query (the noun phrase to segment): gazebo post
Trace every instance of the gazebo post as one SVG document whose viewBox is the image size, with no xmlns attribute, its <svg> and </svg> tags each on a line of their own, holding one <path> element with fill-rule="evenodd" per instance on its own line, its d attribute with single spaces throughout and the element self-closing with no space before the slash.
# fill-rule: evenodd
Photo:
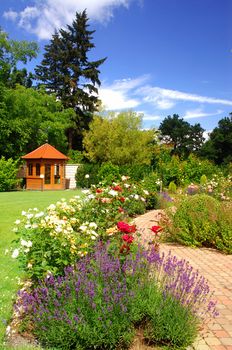
<svg viewBox="0 0 232 350">
<path fill-rule="evenodd" d="M 44 178 L 44 174 L 42 174 L 40 175 L 41 183 L 41 191 L 43 191 Z"/>
</svg>

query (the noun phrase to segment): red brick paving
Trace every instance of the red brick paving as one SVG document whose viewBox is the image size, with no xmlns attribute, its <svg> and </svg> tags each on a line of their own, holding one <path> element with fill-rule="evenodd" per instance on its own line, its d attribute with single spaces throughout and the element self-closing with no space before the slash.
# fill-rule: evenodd
<svg viewBox="0 0 232 350">
<path fill-rule="evenodd" d="M 220 314 L 220 315 L 206 324 L 198 339 L 193 346 L 193 349 L 198 350 L 232 350 L 232 255 L 225 255 L 215 250 L 203 248 L 198 249 L 171 244 L 160 244 L 161 251 L 168 253 L 170 250 L 174 256 L 175 255 L 181 259 L 185 259 L 207 279 L 211 290 L 215 290 L 214 299 L 217 300 L 217 308 Z M 135 219 L 134 221 L 141 233 L 141 237 L 144 242 L 152 240 L 152 232 L 150 229 L 153 225 L 157 225 L 162 215 L 162 210 L 153 210 Z"/>
</svg>

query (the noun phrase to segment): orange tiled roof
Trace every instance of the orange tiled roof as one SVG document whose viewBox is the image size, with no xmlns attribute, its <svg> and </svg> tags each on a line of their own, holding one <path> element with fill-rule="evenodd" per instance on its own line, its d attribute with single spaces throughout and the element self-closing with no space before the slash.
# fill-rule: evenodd
<svg viewBox="0 0 232 350">
<path fill-rule="evenodd" d="M 69 159 L 69 158 L 52 146 L 49 144 L 47 143 L 39 147 L 33 151 L 20 158 L 27 159 L 60 159 L 65 160 Z"/>
</svg>

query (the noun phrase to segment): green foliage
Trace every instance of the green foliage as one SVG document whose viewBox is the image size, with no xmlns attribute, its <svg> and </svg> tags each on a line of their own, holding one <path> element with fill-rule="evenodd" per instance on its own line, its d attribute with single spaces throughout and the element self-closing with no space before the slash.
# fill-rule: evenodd
<svg viewBox="0 0 232 350">
<path fill-rule="evenodd" d="M 138 197 L 138 199 L 132 197 L 130 200 L 131 201 L 126 201 L 123 207 L 123 208 L 128 215 L 131 216 L 141 215 L 145 213 L 146 209 L 146 205 L 145 201 L 141 201 Z M 151 205 L 151 201 L 147 204 L 150 205 Z"/>
<path fill-rule="evenodd" d="M 147 315 L 144 322 L 144 335 L 149 344 L 159 344 L 167 347 L 167 349 L 186 349 L 189 345 L 193 343 L 197 335 L 197 324 L 196 320 L 189 310 L 181 305 L 179 301 L 170 296 L 164 298 L 157 287 L 152 282 L 150 288 L 151 289 L 146 289 L 141 293 L 140 298 L 137 302 L 140 308 L 142 306 L 141 314 Z"/>
<path fill-rule="evenodd" d="M 222 202 L 220 208 L 218 225 L 219 227 L 219 233 L 217 237 L 216 238 L 216 247 L 220 250 L 226 252 L 224 253 L 232 254 L 232 214 L 231 216 L 232 210 L 232 203 Z"/>
<path fill-rule="evenodd" d="M 73 164 L 78 164 L 82 163 L 83 159 L 83 155 L 82 152 L 78 151 L 79 150 L 74 150 L 70 149 L 67 154 L 67 155 L 70 159 L 69 158 L 68 163 Z"/>
<path fill-rule="evenodd" d="M 2 88 L 0 95 L 0 154 L 7 158 L 11 157 L 15 159 L 31 151 L 47 141 L 65 153 L 67 149 L 67 140 L 65 134 L 65 129 L 69 126 L 68 122 L 74 113 L 71 109 L 63 110 L 60 102 L 56 101 L 55 96 L 48 96 L 45 91 L 26 88 L 22 86 L 18 86 L 14 89 Z"/>
<path fill-rule="evenodd" d="M 13 160 L 11 158 L 7 160 L 3 157 L 1 157 L 0 162 L 0 192 L 10 191 L 11 190 L 15 190 L 19 185 L 21 181 L 21 180 L 17 178 L 18 168 L 18 162 Z"/>
<path fill-rule="evenodd" d="M 148 209 L 149 210 L 158 208 L 158 203 L 159 201 L 157 192 L 159 192 L 161 188 L 161 181 L 159 178 L 157 173 L 153 172 L 152 172 L 148 175 L 146 175 L 141 183 L 141 184 L 145 191 L 147 191 L 146 205 L 146 209 Z"/>
<path fill-rule="evenodd" d="M 229 164 L 232 160 L 232 115 L 230 112 L 230 117 L 227 117 L 220 120 L 217 127 L 213 129 L 209 136 L 209 140 L 205 142 L 201 150 L 201 155 L 207 158 L 213 160 L 217 164 Z"/>
<path fill-rule="evenodd" d="M 228 253 L 232 253 L 232 222 L 229 210 L 224 203 L 221 203 L 213 197 L 203 194 L 196 194 L 196 195 L 185 198 L 181 203 L 172 217 L 172 224 L 170 228 L 170 238 L 185 245 L 196 246 L 203 246 L 216 248 Z"/>
<path fill-rule="evenodd" d="M 200 179 L 200 184 L 201 186 L 206 185 L 207 181 L 207 176 L 203 174 Z"/>
<path fill-rule="evenodd" d="M 83 142 L 86 156 L 90 161 L 102 163 L 107 162 L 117 165 L 150 164 L 152 147 L 152 143 L 154 136 L 154 132 L 150 130 L 148 131 L 141 130 L 142 120 L 142 116 L 134 112 L 129 111 L 120 113 L 117 115 L 112 113 L 105 117 L 95 116 L 89 126 L 89 130 L 85 134 Z"/>
<path fill-rule="evenodd" d="M 215 175 L 203 185 L 201 187 L 201 191 L 207 194 L 209 194 L 215 198 L 222 201 L 228 201 L 232 199 L 232 176 L 230 175 L 225 176 L 221 173 L 217 173 L 219 174 Z"/>
<path fill-rule="evenodd" d="M 204 129 L 201 128 L 200 124 L 191 125 L 178 115 L 174 113 L 173 117 L 169 116 L 164 119 L 160 125 L 159 129 L 161 133 L 161 137 L 162 141 L 166 143 L 172 147 L 172 154 L 181 155 L 185 156 L 190 154 L 190 153 L 198 151 L 201 147 L 203 143 L 204 139 L 203 135 Z"/>
<path fill-rule="evenodd" d="M 31 74 L 27 75 L 26 69 L 18 70 L 17 65 L 18 62 L 25 64 L 33 58 L 37 57 L 38 49 L 38 44 L 34 42 L 20 41 L 10 40 L 7 33 L 0 28 L 0 80 L 3 84 L 11 87 L 15 87 L 15 84 L 18 83 L 27 86 L 30 84 Z"/>
<path fill-rule="evenodd" d="M 99 164 L 89 163 L 82 163 L 77 169 L 76 175 L 75 176 L 76 182 L 76 186 L 82 188 L 88 188 L 92 185 L 97 185 L 99 181 L 98 176 L 98 172 L 100 168 L 100 166 Z"/>
<path fill-rule="evenodd" d="M 117 182 L 120 178 L 119 168 L 117 165 L 113 165 L 110 161 L 109 163 L 106 163 L 102 164 L 97 174 L 99 182 L 103 183 L 105 185 L 110 185 L 114 182 Z"/>
<path fill-rule="evenodd" d="M 175 183 L 173 181 L 169 183 L 168 189 L 170 193 L 176 193 L 177 188 Z"/>
<path fill-rule="evenodd" d="M 166 156 L 162 156 L 162 147 L 159 152 L 156 156 L 155 169 L 159 176 L 162 180 L 164 186 L 168 186 L 170 182 L 174 182 L 178 186 L 182 186 L 187 185 L 191 183 L 200 183 L 201 176 L 204 175 L 210 178 L 215 174 L 219 173 L 219 168 L 209 161 L 200 159 L 195 156 L 196 155 L 191 154 L 184 160 L 183 160 L 177 156 L 172 156 L 168 155 L 167 148 L 164 152 Z"/>
<path fill-rule="evenodd" d="M 147 164 L 134 164 L 130 165 L 124 165 L 120 166 L 120 174 L 123 175 L 129 176 L 133 181 L 139 181 L 143 180 L 145 176 L 148 176 L 152 170 L 151 166 Z"/>
<path fill-rule="evenodd" d="M 95 31 L 88 30 L 89 25 L 86 10 L 81 13 L 76 13 L 75 18 L 71 25 L 67 25 L 66 29 L 61 29 L 53 35 L 49 44 L 45 46 L 45 50 L 44 57 L 40 65 L 37 66 L 35 70 L 37 77 L 45 86 L 48 93 L 55 93 L 57 97 L 61 100 L 65 108 L 73 108 L 76 113 L 75 117 L 72 119 L 74 123 L 68 130 L 69 145 L 73 148 L 73 146 L 81 146 L 80 141 L 83 130 L 88 129 L 88 125 L 92 118 L 92 113 L 98 110 L 99 101 L 97 95 L 98 91 L 97 86 L 100 86 L 99 73 L 99 68 L 106 58 L 95 61 L 90 61 L 88 57 L 89 51 L 95 47 L 92 41 L 92 35 Z"/>
</svg>

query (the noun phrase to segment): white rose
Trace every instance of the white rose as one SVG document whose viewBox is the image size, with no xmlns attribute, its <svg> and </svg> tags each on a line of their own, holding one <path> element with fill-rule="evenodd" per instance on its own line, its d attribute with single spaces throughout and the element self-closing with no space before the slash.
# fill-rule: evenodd
<svg viewBox="0 0 232 350">
<path fill-rule="evenodd" d="M 57 207 L 53 204 L 49 205 L 47 209 L 50 210 L 55 210 L 56 208 Z"/>
<path fill-rule="evenodd" d="M 15 221 L 15 224 L 18 225 L 22 222 L 18 219 L 18 220 Z"/>
<path fill-rule="evenodd" d="M 20 242 L 22 246 L 27 246 L 27 241 L 22 239 L 21 240 Z"/>
<path fill-rule="evenodd" d="M 87 179 L 91 176 L 88 174 L 86 174 L 85 177 Z"/>
<path fill-rule="evenodd" d="M 19 250 L 17 249 L 15 249 L 12 254 L 12 258 L 17 258 L 19 254 Z"/>
<path fill-rule="evenodd" d="M 97 228 L 97 224 L 95 222 L 91 222 L 89 225 L 90 228 L 95 228 L 96 229 Z"/>
<path fill-rule="evenodd" d="M 28 241 L 27 243 L 27 247 L 32 247 L 33 244 L 32 241 Z"/>
<path fill-rule="evenodd" d="M 118 194 L 118 192 L 114 190 L 110 190 L 108 193 L 110 194 L 108 195 L 117 196 Z"/>
</svg>

